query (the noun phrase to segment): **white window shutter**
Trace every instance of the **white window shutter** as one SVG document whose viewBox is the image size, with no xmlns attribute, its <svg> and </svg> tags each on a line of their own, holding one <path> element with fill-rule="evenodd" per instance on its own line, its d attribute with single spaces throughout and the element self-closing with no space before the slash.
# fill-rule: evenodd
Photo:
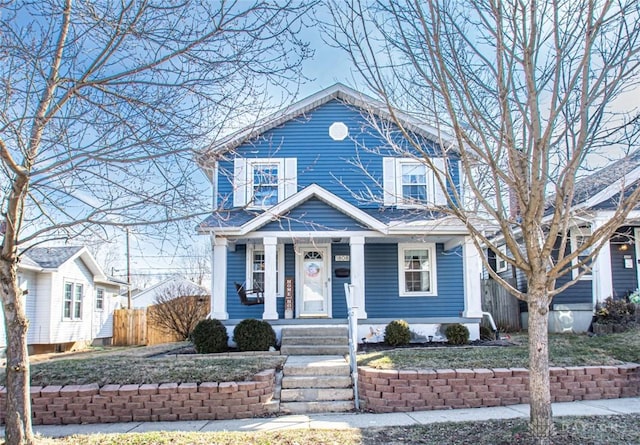
<svg viewBox="0 0 640 445">
<path fill-rule="evenodd" d="M 245 207 L 247 203 L 247 164 L 245 158 L 235 158 L 234 161 L 233 195 L 233 207 Z"/>
<path fill-rule="evenodd" d="M 433 187 L 432 186 L 433 194 L 433 204 L 439 206 L 447 206 L 446 191 L 447 181 L 447 177 L 445 169 L 446 167 L 444 158 L 432 158 L 432 162 L 435 168 L 439 172 L 431 172 L 431 176 Z M 439 175 L 443 180 L 445 187 L 445 189 L 442 188 L 435 175 Z"/>
<path fill-rule="evenodd" d="M 297 193 L 297 158 L 285 158 L 284 163 L 284 195 L 283 200 Z"/>
<path fill-rule="evenodd" d="M 383 157 L 383 201 L 384 205 L 395 205 L 397 200 L 396 185 L 397 178 L 396 177 L 396 159 L 392 157 Z"/>
</svg>

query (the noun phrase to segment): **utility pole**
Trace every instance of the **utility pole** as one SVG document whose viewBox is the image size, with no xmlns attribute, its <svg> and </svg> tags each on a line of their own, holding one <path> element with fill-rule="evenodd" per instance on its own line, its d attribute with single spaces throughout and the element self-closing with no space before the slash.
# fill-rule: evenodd
<svg viewBox="0 0 640 445">
<path fill-rule="evenodd" d="M 130 233 L 129 228 L 126 228 L 126 258 L 127 280 L 127 291 L 128 305 L 128 309 L 131 309 L 132 305 L 131 297 L 131 282 L 130 259 Z"/>
</svg>

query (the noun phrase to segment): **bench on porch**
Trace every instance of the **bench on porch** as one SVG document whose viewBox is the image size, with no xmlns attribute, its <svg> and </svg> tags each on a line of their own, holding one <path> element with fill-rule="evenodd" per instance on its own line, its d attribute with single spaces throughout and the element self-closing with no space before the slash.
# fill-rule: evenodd
<svg viewBox="0 0 640 445">
<path fill-rule="evenodd" d="M 254 289 L 246 290 L 243 285 L 234 282 L 239 297 L 242 305 L 246 305 L 249 306 L 253 305 L 264 304 L 264 299 L 262 290 Z"/>
</svg>

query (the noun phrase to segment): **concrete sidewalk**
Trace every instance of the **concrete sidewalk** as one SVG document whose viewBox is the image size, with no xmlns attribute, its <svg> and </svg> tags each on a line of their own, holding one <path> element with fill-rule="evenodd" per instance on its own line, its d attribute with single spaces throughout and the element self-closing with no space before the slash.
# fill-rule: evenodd
<svg viewBox="0 0 640 445">
<path fill-rule="evenodd" d="M 513 405 L 502 407 L 425 411 L 406 413 L 375 414 L 367 413 L 344 413 L 295 415 L 266 418 L 208 421 L 140 422 L 103 424 L 34 426 L 35 432 L 47 437 L 61 437 L 75 434 L 120 433 L 162 431 L 200 431 L 204 432 L 225 431 L 253 432 L 260 431 L 273 431 L 287 429 L 338 429 L 401 426 L 447 422 L 480 421 L 495 419 L 529 418 L 529 405 Z M 554 416 L 578 416 L 640 414 L 640 398 L 629 398 L 557 403 L 552 404 Z M 2 428 L 0 436 L 5 435 Z"/>
</svg>

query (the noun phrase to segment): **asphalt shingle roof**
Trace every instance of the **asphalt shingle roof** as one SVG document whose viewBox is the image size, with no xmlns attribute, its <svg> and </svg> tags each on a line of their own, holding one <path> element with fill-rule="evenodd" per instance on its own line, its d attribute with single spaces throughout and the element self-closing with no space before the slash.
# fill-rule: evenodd
<svg viewBox="0 0 640 445">
<path fill-rule="evenodd" d="M 67 261 L 84 247 L 80 246 L 65 246 L 63 247 L 45 247 L 29 249 L 23 256 L 22 262 L 26 264 L 30 261 L 43 268 L 54 269 L 59 267 Z"/>
</svg>

